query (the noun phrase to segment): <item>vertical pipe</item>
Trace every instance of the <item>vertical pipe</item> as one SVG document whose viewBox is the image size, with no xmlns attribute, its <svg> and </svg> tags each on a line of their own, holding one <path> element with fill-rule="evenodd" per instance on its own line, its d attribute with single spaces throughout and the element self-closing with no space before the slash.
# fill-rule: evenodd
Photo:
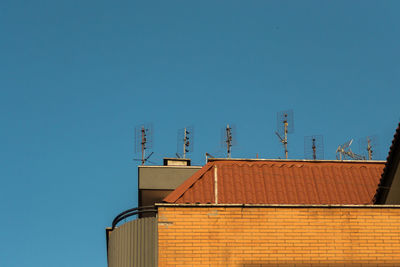
<svg viewBox="0 0 400 267">
<path fill-rule="evenodd" d="M 217 171 L 217 167 L 215 164 L 214 169 L 214 190 L 215 204 L 218 204 L 218 178 Z"/>
</svg>

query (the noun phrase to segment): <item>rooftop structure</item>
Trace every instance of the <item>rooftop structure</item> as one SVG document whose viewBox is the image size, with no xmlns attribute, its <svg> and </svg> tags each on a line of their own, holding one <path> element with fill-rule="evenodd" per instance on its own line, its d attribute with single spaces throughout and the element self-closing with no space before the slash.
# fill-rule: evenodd
<svg viewBox="0 0 400 267">
<path fill-rule="evenodd" d="M 188 178 L 202 168 L 199 166 L 191 166 L 191 159 L 169 158 L 163 158 L 164 165 L 160 166 L 145 166 L 147 165 L 138 166 L 138 187 L 139 191 L 138 198 L 139 207 L 153 205 L 158 202 L 161 202 L 164 197 L 165 197 Z"/>
</svg>

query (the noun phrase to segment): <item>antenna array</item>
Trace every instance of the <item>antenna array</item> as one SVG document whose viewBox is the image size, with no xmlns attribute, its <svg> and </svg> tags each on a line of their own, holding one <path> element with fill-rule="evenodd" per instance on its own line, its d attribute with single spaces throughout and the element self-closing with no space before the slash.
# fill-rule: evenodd
<svg viewBox="0 0 400 267">
<path fill-rule="evenodd" d="M 231 158 L 231 149 L 233 145 L 236 145 L 236 127 L 232 125 L 227 124 L 227 125 L 224 129 L 223 127 L 221 144 L 226 148 L 227 152 L 227 158 Z"/>
<path fill-rule="evenodd" d="M 144 165 L 146 161 L 150 158 L 153 153 L 152 151 L 147 157 L 146 154 L 146 150 L 150 148 L 152 148 L 153 142 L 153 128 L 151 124 L 143 124 L 136 127 L 135 128 L 135 149 L 136 153 L 140 153 L 141 151 L 141 159 L 135 159 L 133 160 L 141 161 L 141 164 Z"/>
<path fill-rule="evenodd" d="M 285 158 L 288 159 L 288 139 L 287 135 L 294 132 L 294 126 L 293 111 L 291 110 L 285 110 L 287 111 L 282 111 L 277 113 L 277 131 L 275 132 L 278 137 L 283 145 L 285 154 Z"/>
<path fill-rule="evenodd" d="M 353 141 L 353 139 L 351 139 L 351 140 L 341 145 L 339 145 L 336 151 L 336 158 L 339 160 L 345 160 L 346 158 L 347 157 L 351 159 L 358 160 L 365 160 L 365 157 L 361 155 L 354 153 L 350 148 L 351 145 Z"/>
<path fill-rule="evenodd" d="M 366 159 L 370 160 L 377 159 L 379 156 L 379 146 L 378 137 L 375 135 L 371 136 L 369 136 L 359 139 L 360 154 L 362 154 Z"/>
<path fill-rule="evenodd" d="M 311 136 L 306 136 L 304 139 L 304 155 L 306 159 L 311 159 L 315 160 L 320 159 L 324 159 L 324 147 L 323 136 L 321 135 L 315 135 Z"/>
<path fill-rule="evenodd" d="M 194 136 L 194 131 L 193 127 L 185 127 L 187 128 L 179 129 L 178 132 L 177 152 L 177 156 L 180 157 L 179 152 L 182 148 L 182 157 L 186 159 L 186 154 L 189 153 L 193 152 Z"/>
</svg>

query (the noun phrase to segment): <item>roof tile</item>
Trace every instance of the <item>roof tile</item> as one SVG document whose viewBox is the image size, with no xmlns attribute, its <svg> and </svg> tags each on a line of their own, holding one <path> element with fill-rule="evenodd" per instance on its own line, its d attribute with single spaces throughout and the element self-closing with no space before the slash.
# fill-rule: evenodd
<svg viewBox="0 0 400 267">
<path fill-rule="evenodd" d="M 247 160 L 216 160 L 208 163 L 163 200 L 169 203 L 215 203 L 214 194 L 214 168 L 217 167 L 218 193 L 218 203 L 225 204 L 372 204 L 374 195 L 384 166 L 384 162 L 377 162 L 313 161 L 287 161 L 259 160 L 255 161 Z"/>
</svg>

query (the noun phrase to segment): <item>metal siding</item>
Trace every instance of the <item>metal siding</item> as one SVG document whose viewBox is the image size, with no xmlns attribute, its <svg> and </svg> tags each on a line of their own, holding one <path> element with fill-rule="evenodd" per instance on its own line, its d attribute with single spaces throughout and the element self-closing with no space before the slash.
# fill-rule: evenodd
<svg viewBox="0 0 400 267">
<path fill-rule="evenodd" d="M 138 219 L 128 222 L 113 230 L 110 234 L 108 246 L 108 257 L 109 267 L 156 267 L 157 265 L 157 221 L 156 217 L 149 217 Z"/>
</svg>

